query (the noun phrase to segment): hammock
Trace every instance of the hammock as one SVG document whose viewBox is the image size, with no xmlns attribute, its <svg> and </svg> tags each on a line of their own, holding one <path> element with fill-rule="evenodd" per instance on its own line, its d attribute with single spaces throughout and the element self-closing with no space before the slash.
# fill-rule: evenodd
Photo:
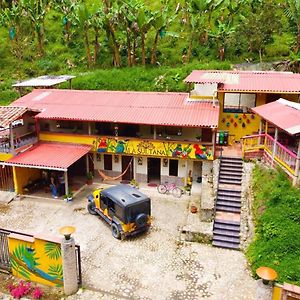
<svg viewBox="0 0 300 300">
<path fill-rule="evenodd" d="M 125 170 L 119 175 L 114 177 L 111 177 L 107 175 L 103 172 L 99 170 L 97 170 L 99 174 L 103 179 L 104 180 L 116 180 L 121 178 L 128 170 L 132 163 L 133 158 L 132 158 Z"/>
</svg>

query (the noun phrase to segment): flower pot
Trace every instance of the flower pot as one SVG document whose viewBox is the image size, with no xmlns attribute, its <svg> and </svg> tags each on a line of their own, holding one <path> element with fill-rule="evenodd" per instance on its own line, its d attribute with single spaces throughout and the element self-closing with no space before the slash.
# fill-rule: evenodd
<svg viewBox="0 0 300 300">
<path fill-rule="evenodd" d="M 190 207 L 191 214 L 192 213 L 197 213 L 197 207 L 193 205 Z"/>
</svg>

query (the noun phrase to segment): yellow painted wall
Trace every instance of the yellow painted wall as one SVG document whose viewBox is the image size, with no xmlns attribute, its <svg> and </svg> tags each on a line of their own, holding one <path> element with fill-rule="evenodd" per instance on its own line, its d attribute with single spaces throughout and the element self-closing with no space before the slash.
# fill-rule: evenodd
<svg viewBox="0 0 300 300">
<path fill-rule="evenodd" d="M 13 275 L 29 281 L 32 281 L 51 286 L 63 286 L 63 281 L 62 261 L 61 252 L 61 247 L 60 243 L 50 240 L 24 236 L 19 234 L 10 234 L 8 237 L 9 251 Z"/>
<path fill-rule="evenodd" d="M 223 112 L 224 98 L 225 93 L 218 93 L 218 97 L 220 105 L 219 128 L 219 130 L 224 130 L 229 131 L 230 138 L 229 141 L 231 143 L 235 141 L 239 141 L 243 136 L 247 135 L 251 135 L 259 131 L 260 118 L 256 114 L 253 120 L 251 117 L 251 114 L 235 113 L 231 113 Z M 257 93 L 256 96 L 256 106 L 260 106 L 265 104 L 266 100 L 267 94 L 263 93 Z M 282 94 L 277 97 L 282 98 L 291 101 L 298 101 L 298 94 Z M 242 126 L 243 123 L 245 123 L 245 127 Z M 233 126 L 236 122 L 237 126 Z M 249 120 L 249 122 L 246 121 Z"/>
<path fill-rule="evenodd" d="M 0 153 L 0 161 L 5 161 L 9 159 L 13 156 L 11 153 Z"/>
<path fill-rule="evenodd" d="M 13 167 L 14 179 L 15 189 L 16 193 L 23 194 L 23 187 L 28 184 L 29 180 L 35 180 L 41 177 L 41 171 L 42 170 L 33 168 L 17 167 Z"/>
<path fill-rule="evenodd" d="M 229 143 L 231 144 L 235 141 L 239 141 L 243 136 L 247 135 L 251 135 L 259 130 L 260 119 L 257 115 L 238 113 L 233 113 L 223 112 L 224 97 L 224 93 L 220 93 L 218 96 L 220 103 L 219 129 L 219 130 L 229 131 Z M 257 106 L 261 105 L 265 103 L 265 94 L 258 94 L 256 100 L 256 104 Z M 243 128 L 243 124 L 245 125 Z"/>
<path fill-rule="evenodd" d="M 273 289 L 273 293 L 272 300 L 281 300 L 281 293 L 282 289 L 281 286 L 279 286 L 275 285 Z"/>
<path fill-rule="evenodd" d="M 44 141 L 66 142 L 84 144 L 89 144 L 93 146 L 92 151 L 100 153 L 114 153 L 121 154 L 160 157 L 200 159 L 204 159 L 213 160 L 212 146 L 205 145 L 198 143 L 192 143 L 177 141 L 163 140 L 165 141 L 157 140 L 129 139 L 124 139 L 120 136 L 118 139 L 114 138 L 87 136 L 81 136 L 64 134 L 40 133 L 40 139 Z"/>
</svg>

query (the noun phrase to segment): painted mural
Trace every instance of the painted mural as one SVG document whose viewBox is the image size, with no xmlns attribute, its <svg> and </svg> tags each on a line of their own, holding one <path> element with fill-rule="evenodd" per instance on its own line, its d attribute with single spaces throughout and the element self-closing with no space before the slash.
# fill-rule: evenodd
<svg viewBox="0 0 300 300">
<path fill-rule="evenodd" d="M 47 285 L 59 287 L 63 285 L 63 273 L 61 251 L 61 245 L 58 243 L 32 238 L 32 242 L 24 239 L 19 239 L 15 237 L 9 237 L 9 247 L 10 257 L 13 275 L 29 281 L 35 281 Z"/>
<path fill-rule="evenodd" d="M 136 140 L 122 139 L 114 138 L 100 137 L 93 142 L 94 147 L 93 151 L 100 153 L 110 153 L 117 154 L 138 155 L 153 156 L 164 157 L 177 158 L 190 159 L 198 159 L 213 160 L 213 153 L 212 148 L 205 145 L 195 143 L 158 141 Z"/>
</svg>

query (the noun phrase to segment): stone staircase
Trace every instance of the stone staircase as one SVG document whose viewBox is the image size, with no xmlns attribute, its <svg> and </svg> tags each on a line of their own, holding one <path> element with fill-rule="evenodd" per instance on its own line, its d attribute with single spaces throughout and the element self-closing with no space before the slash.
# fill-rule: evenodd
<svg viewBox="0 0 300 300">
<path fill-rule="evenodd" d="M 240 225 L 240 221 L 241 201 L 241 188 L 242 182 L 243 162 L 241 158 L 231 157 L 222 157 L 220 162 L 219 181 L 216 203 L 216 215 L 213 228 L 213 246 L 238 250 L 240 242 Z"/>
</svg>

